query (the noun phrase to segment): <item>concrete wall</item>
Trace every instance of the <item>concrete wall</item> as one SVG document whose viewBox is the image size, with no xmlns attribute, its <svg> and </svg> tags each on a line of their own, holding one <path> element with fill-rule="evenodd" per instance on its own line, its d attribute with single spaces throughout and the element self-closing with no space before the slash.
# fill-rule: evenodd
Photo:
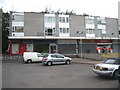
<svg viewBox="0 0 120 90">
<path fill-rule="evenodd" d="M 2 14 L 3 12 L 1 8 L 0 11 L 0 56 L 2 52 Z"/>
<path fill-rule="evenodd" d="M 24 14 L 24 35 L 27 36 L 44 36 L 44 14 L 38 13 L 30 13 L 28 12 Z"/>
<path fill-rule="evenodd" d="M 56 29 L 55 36 L 59 36 L 59 15 L 57 14 L 55 14 L 55 20 L 56 24 L 55 27 Z"/>
<path fill-rule="evenodd" d="M 82 53 L 89 53 L 87 54 L 92 53 L 96 53 L 96 44 L 89 44 L 91 43 L 87 44 L 83 43 L 85 44 L 82 44 Z M 81 53 L 81 44 L 79 44 L 79 53 Z"/>
<path fill-rule="evenodd" d="M 114 18 L 106 18 L 106 27 L 107 35 L 105 36 L 110 37 L 118 37 L 118 20 Z M 112 34 L 113 32 L 113 36 Z"/>
<path fill-rule="evenodd" d="M 120 36 L 120 2 L 119 0 L 118 7 L 118 15 L 119 25 L 118 23 L 119 27 L 118 26 L 119 29 L 119 38 Z"/>
<path fill-rule="evenodd" d="M 70 15 L 70 36 L 72 37 L 76 37 L 76 36 L 80 37 L 84 36 L 85 38 L 85 17 L 84 16 L 74 15 Z M 83 32 L 83 34 L 79 34 L 81 33 L 79 32 Z M 78 31 L 79 33 L 77 33 Z"/>
<path fill-rule="evenodd" d="M 59 40 L 57 41 L 58 47 L 58 53 L 65 54 L 75 54 L 76 52 L 76 45 L 77 41 L 75 40 Z"/>
</svg>

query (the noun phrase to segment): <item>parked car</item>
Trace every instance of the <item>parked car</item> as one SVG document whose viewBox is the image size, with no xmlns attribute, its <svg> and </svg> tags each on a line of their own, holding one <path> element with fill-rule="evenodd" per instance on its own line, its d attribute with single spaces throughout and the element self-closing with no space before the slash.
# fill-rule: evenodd
<svg viewBox="0 0 120 90">
<path fill-rule="evenodd" d="M 37 62 L 41 62 L 43 57 L 40 53 L 34 52 L 24 52 L 23 55 L 23 61 L 28 63 Z"/>
<path fill-rule="evenodd" d="M 44 55 L 42 62 L 45 66 L 46 65 L 50 66 L 54 64 L 71 64 L 72 60 L 71 58 L 67 57 L 64 56 L 64 55 L 53 53 L 55 54 L 48 54 Z"/>
<path fill-rule="evenodd" d="M 120 65 L 120 58 L 108 58 L 108 59 L 104 61 L 104 62 L 100 64 L 96 64 L 93 69 L 93 73 L 94 72 L 99 75 L 105 76 L 109 76 L 114 78 L 117 79 L 118 72 L 118 68 Z"/>
<path fill-rule="evenodd" d="M 120 90 L 120 67 L 119 65 L 118 72 L 118 76 L 117 74 L 118 82 L 118 90 Z"/>
</svg>

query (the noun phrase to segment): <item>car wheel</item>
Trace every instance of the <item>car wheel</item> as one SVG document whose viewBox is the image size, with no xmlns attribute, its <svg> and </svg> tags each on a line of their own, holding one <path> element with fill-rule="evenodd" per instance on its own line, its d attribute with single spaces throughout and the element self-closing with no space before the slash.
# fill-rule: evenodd
<svg viewBox="0 0 120 90">
<path fill-rule="evenodd" d="M 113 78 L 116 79 L 117 79 L 118 71 L 119 70 L 116 70 L 113 75 Z"/>
<path fill-rule="evenodd" d="M 72 62 L 69 60 L 67 60 L 66 63 L 68 65 Z"/>
<path fill-rule="evenodd" d="M 32 61 L 33 60 L 29 59 L 27 61 L 28 65 L 30 63 L 32 63 Z"/>
<path fill-rule="evenodd" d="M 51 66 L 52 64 L 52 62 L 50 61 L 46 63 L 48 64 L 46 65 Z"/>
</svg>

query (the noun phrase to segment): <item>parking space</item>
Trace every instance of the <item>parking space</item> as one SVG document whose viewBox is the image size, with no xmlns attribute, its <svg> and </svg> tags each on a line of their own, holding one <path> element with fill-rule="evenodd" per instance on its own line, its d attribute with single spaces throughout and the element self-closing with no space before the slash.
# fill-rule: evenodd
<svg viewBox="0 0 120 90">
<path fill-rule="evenodd" d="M 101 77 L 92 72 L 93 65 L 87 64 L 77 64 L 65 65 L 61 65 L 45 66 L 40 63 L 25 64 L 23 63 L 3 63 L 2 74 L 3 75 L 2 80 L 3 78 L 2 82 L 3 88 L 117 88 L 118 86 L 118 81 L 116 80 L 110 79 L 112 78 Z"/>
</svg>

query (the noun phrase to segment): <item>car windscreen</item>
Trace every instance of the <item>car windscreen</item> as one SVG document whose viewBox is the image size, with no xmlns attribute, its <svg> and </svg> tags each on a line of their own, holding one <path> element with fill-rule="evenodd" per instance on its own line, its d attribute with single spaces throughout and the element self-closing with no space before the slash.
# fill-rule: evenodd
<svg viewBox="0 0 120 90">
<path fill-rule="evenodd" d="M 45 58 L 49 56 L 48 54 L 47 54 L 42 57 Z"/>
<path fill-rule="evenodd" d="M 108 64 L 115 64 L 116 63 L 117 65 L 116 60 L 113 59 L 109 59 L 107 60 L 103 63 Z"/>
</svg>

